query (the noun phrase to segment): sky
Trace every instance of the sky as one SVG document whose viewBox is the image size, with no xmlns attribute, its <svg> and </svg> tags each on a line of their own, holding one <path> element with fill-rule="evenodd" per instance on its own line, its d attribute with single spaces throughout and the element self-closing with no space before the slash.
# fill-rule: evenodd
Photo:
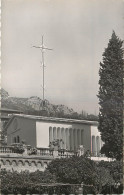
<svg viewBox="0 0 124 195">
<path fill-rule="evenodd" d="M 90 114 L 98 114 L 99 108 L 97 95 L 99 87 L 98 83 L 99 79 L 99 64 L 102 59 L 102 55 L 114 30 L 118 37 L 124 40 L 124 0 L 45 0 L 2 0 L 2 67 L 2 73 L 1 86 L 8 92 L 10 96 L 17 97 L 25 97 L 38 96 L 42 98 L 42 70 L 40 62 L 42 62 L 41 51 L 32 47 L 34 45 L 41 45 L 42 35 L 44 36 L 44 45 L 54 50 L 50 51 L 46 51 L 44 55 L 45 65 L 45 97 L 50 103 L 57 104 L 63 104 L 73 109 L 78 112 L 84 110 Z"/>
</svg>

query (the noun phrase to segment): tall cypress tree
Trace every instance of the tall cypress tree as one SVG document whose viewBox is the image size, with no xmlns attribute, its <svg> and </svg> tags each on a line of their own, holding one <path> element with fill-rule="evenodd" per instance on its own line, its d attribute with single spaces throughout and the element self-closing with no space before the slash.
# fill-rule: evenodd
<svg viewBox="0 0 124 195">
<path fill-rule="evenodd" d="M 111 38 L 109 41 L 108 46 L 105 50 L 103 54 L 103 60 L 102 64 L 100 61 L 100 65 L 99 76 L 100 76 L 99 83 L 100 86 L 98 95 L 100 108 L 99 111 L 99 130 L 101 133 L 101 137 L 104 143 L 103 148 L 102 146 L 101 152 L 105 154 L 108 157 L 116 158 L 118 160 L 122 159 L 123 141 L 123 74 L 123 62 L 124 64 L 123 55 L 123 41 L 119 39 L 116 35 L 114 31 L 113 32 Z"/>
</svg>

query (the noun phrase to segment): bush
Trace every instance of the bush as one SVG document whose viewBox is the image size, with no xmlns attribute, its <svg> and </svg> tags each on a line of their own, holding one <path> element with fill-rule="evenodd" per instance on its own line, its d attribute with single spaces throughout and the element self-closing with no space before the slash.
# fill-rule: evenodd
<svg viewBox="0 0 124 195">
<path fill-rule="evenodd" d="M 23 146 L 23 144 L 19 143 L 17 144 L 13 144 L 12 147 L 14 153 L 17 153 L 22 154 L 25 150 Z"/>
<path fill-rule="evenodd" d="M 122 182 L 118 188 L 116 185 L 122 173 L 122 163 L 117 161 L 111 162 L 106 162 L 102 161 L 98 163 L 96 163 L 88 158 L 75 156 L 71 158 L 60 159 L 56 159 L 52 161 L 44 172 L 38 171 L 31 173 L 28 171 L 24 171 L 19 173 L 17 172 L 12 172 L 4 170 L 1 170 L 0 176 L 1 182 L 1 193 L 6 194 L 45 194 L 67 194 L 74 193 L 72 194 L 78 193 L 78 190 L 82 182 L 84 183 L 83 190 L 84 194 L 107 194 L 112 192 L 113 189 L 113 193 L 122 193 L 123 187 Z M 67 185 L 60 185 L 65 184 Z"/>
</svg>

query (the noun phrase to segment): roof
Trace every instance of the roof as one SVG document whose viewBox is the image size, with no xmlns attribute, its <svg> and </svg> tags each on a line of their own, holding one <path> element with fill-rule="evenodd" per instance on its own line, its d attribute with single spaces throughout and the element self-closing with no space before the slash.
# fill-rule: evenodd
<svg viewBox="0 0 124 195">
<path fill-rule="evenodd" d="M 20 113 L 24 113 L 22 111 L 18 110 L 11 109 L 5 108 L 0 108 L 0 112 L 9 112 Z"/>
<path fill-rule="evenodd" d="M 0 115 L 0 119 L 3 120 L 9 120 L 10 118 L 10 116 L 8 116 Z"/>
<path fill-rule="evenodd" d="M 82 124 L 91 125 L 98 126 L 98 122 L 96 121 L 79 120 L 74 119 L 60 118 L 51 117 L 39 116 L 30 115 L 20 114 L 13 114 L 10 119 L 6 126 L 7 129 L 8 127 L 15 117 L 27 119 L 30 119 L 38 121 L 42 121 L 55 122 L 71 123 Z"/>
</svg>

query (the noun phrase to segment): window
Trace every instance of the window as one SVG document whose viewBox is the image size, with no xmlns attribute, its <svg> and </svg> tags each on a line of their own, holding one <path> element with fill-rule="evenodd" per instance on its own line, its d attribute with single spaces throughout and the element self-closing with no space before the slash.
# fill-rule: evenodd
<svg viewBox="0 0 124 195">
<path fill-rule="evenodd" d="M 14 143 L 16 143 L 16 137 L 14 137 Z"/>
<path fill-rule="evenodd" d="M 18 135 L 17 138 L 17 143 L 20 143 L 20 139 Z"/>
</svg>

